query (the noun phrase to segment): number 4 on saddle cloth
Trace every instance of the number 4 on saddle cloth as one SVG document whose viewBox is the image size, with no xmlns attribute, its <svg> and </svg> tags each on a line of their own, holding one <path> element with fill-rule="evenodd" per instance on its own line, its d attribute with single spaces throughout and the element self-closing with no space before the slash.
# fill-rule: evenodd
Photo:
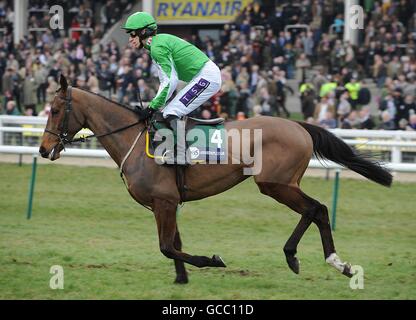
<svg viewBox="0 0 416 320">
<path fill-rule="evenodd" d="M 158 112 L 151 119 L 149 128 L 146 134 L 146 153 L 148 157 L 155 159 L 158 164 L 178 164 L 182 165 L 186 164 L 205 163 L 215 164 L 226 159 L 227 153 L 227 137 L 224 126 L 224 119 L 222 118 L 207 120 L 203 120 L 190 117 L 186 117 L 178 121 L 178 126 L 176 134 L 174 134 L 168 123 L 163 117 L 162 113 Z"/>
</svg>

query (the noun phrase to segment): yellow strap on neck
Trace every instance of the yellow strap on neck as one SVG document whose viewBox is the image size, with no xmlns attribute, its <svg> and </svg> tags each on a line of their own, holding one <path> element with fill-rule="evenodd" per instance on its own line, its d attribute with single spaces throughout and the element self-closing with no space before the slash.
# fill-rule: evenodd
<svg viewBox="0 0 416 320">
<path fill-rule="evenodd" d="M 146 144 L 145 149 L 146 155 L 150 158 L 154 159 L 156 157 L 150 153 L 149 148 L 150 140 L 148 131 L 146 131 Z"/>
</svg>

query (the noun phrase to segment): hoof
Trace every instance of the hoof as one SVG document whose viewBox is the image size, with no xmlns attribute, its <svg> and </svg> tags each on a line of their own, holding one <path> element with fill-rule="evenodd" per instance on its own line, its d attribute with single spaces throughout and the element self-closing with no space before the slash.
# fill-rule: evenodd
<svg viewBox="0 0 416 320">
<path fill-rule="evenodd" d="M 295 257 L 287 257 L 287 260 L 286 258 L 289 267 L 295 274 L 299 274 L 299 260 Z"/>
<path fill-rule="evenodd" d="M 188 282 L 188 277 L 186 276 L 177 276 L 174 282 L 176 284 L 187 284 Z"/>
<path fill-rule="evenodd" d="M 350 264 L 346 262 L 343 270 L 342 274 L 350 278 L 352 278 L 353 275 L 351 271 L 351 266 Z"/>
<path fill-rule="evenodd" d="M 212 266 L 215 267 L 226 267 L 225 263 L 224 262 L 221 257 L 217 255 L 213 255 L 212 260 Z"/>
</svg>

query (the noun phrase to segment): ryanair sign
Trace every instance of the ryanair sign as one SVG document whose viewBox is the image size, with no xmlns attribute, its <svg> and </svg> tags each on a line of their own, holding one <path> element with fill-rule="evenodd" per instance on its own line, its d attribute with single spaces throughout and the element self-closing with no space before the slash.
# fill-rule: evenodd
<svg viewBox="0 0 416 320">
<path fill-rule="evenodd" d="M 203 24 L 208 23 L 224 23 L 232 21 L 244 8 L 248 4 L 250 0 L 154 0 L 154 6 L 155 16 L 157 21 L 162 24 L 191 23 L 195 24 L 199 23 Z"/>
</svg>

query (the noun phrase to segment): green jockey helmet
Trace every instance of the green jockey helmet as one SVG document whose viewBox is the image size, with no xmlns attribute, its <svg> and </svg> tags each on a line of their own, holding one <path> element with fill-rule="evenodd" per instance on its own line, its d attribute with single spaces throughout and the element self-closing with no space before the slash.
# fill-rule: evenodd
<svg viewBox="0 0 416 320">
<path fill-rule="evenodd" d="M 127 32 L 136 30 L 141 29 L 145 29 L 155 30 L 157 29 L 157 25 L 156 21 L 153 17 L 153 16 L 148 13 L 144 12 L 137 12 L 129 16 L 126 22 L 122 28 L 123 29 L 127 30 Z"/>
</svg>

